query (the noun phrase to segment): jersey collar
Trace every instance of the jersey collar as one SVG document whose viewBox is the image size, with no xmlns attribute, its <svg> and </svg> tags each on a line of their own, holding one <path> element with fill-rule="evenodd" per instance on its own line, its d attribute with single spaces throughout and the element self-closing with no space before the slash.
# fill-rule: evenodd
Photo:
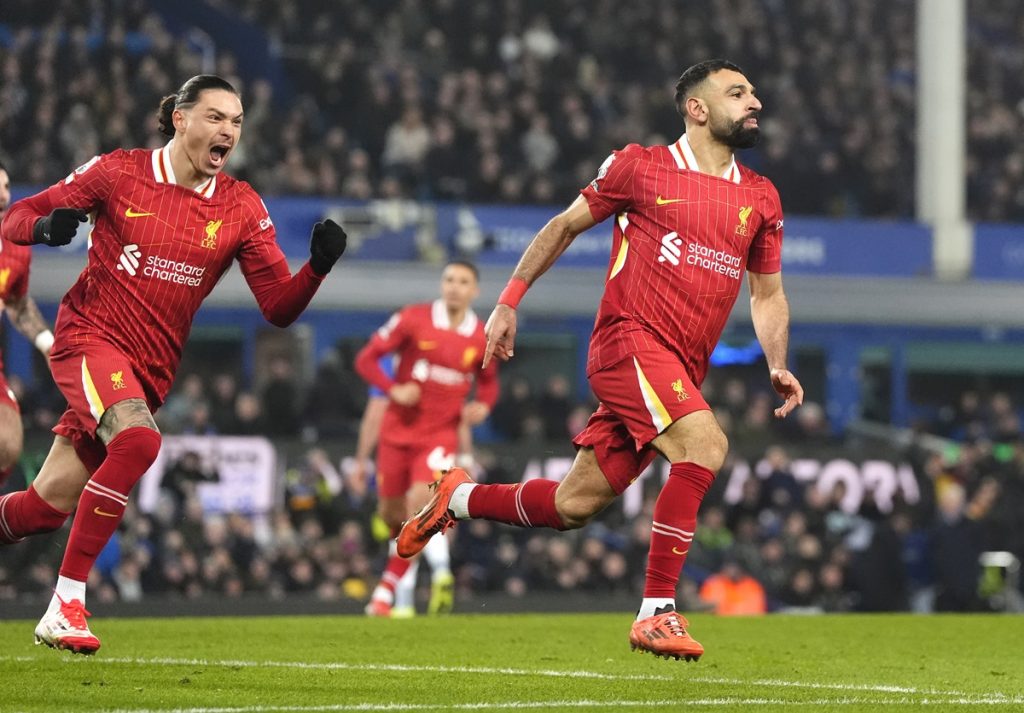
<svg viewBox="0 0 1024 713">
<path fill-rule="evenodd" d="M 433 326 L 438 329 L 443 330 L 449 330 L 452 328 L 450 322 L 447 309 L 442 299 L 437 299 L 432 304 L 431 313 Z M 468 309 L 462 321 L 454 330 L 461 336 L 469 337 L 474 334 L 478 323 L 478 318 L 472 310 Z"/>
<path fill-rule="evenodd" d="M 173 171 L 170 155 L 170 151 L 174 138 L 162 148 L 152 151 L 152 165 L 155 181 L 161 183 L 177 185 L 177 181 Z M 193 189 L 204 198 L 208 199 L 213 196 L 216 186 L 216 175 Z"/>
<path fill-rule="evenodd" d="M 679 169 L 696 171 L 700 172 L 697 160 L 688 140 L 688 136 L 684 133 L 675 143 L 669 146 L 669 150 L 673 157 Z M 741 179 L 737 164 L 734 155 L 731 162 L 720 178 L 739 184 Z"/>
</svg>

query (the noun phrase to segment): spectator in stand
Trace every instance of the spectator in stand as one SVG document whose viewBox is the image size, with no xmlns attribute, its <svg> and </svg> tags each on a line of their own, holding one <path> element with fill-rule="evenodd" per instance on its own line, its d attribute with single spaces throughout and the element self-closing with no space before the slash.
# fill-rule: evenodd
<svg viewBox="0 0 1024 713">
<path fill-rule="evenodd" d="M 744 571 L 735 559 L 728 559 L 723 564 L 720 572 L 709 577 L 700 588 L 699 593 L 701 600 L 714 605 L 714 613 L 725 616 L 766 614 L 767 607 L 765 590 L 759 582 Z"/>
</svg>

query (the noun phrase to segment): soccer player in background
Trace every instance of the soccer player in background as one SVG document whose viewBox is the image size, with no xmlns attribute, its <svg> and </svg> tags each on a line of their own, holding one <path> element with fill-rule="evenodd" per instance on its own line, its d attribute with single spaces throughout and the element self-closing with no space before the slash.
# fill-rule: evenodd
<svg viewBox="0 0 1024 713">
<path fill-rule="evenodd" d="M 36 346 L 44 356 L 48 356 L 53 342 L 53 335 L 43 318 L 35 301 L 28 295 L 29 273 L 31 261 L 31 247 L 0 242 L 0 303 L 4 308 L 12 325 Z M 0 357 L 0 489 L 4 485 L 21 455 L 23 444 L 23 432 L 20 409 L 13 392 L 4 378 L 2 357 Z M 0 161 L 0 222 L 4 217 L 10 202 L 10 178 L 5 166 Z M 3 530 L 3 521 L 0 517 L 0 537 Z"/>
<path fill-rule="evenodd" d="M 789 310 L 781 279 L 782 209 L 773 183 L 736 162 L 733 151 L 753 146 L 759 138 L 758 119 L 762 106 L 741 68 L 724 60 L 708 60 L 687 69 L 677 81 L 675 99 L 686 131 L 672 146 L 627 146 L 608 157 L 593 181 L 567 210 L 551 220 L 529 245 L 488 321 L 484 364 L 494 356 L 505 361 L 513 355 L 517 306 L 527 290 L 556 260 L 578 234 L 616 215 L 609 268 L 589 350 L 588 377 L 600 405 L 574 443 L 579 449 L 574 464 L 561 483 L 540 479 L 514 485 L 479 485 L 457 467 L 440 480 L 435 497 L 401 530 L 397 552 L 410 557 L 434 534 L 465 518 L 484 518 L 525 527 L 550 527 L 561 530 L 581 527 L 623 492 L 660 452 L 672 465 L 655 505 L 643 599 L 629 636 L 631 647 L 661 656 L 697 660 L 704 648 L 687 633 L 688 622 L 675 609 L 676 586 L 694 534 L 699 505 L 727 454 L 727 439 L 699 390 L 746 271 L 751 295 L 752 321 L 767 361 L 770 383 L 785 402 L 774 413 L 783 418 L 803 401 L 803 388 L 787 366 Z"/>
<path fill-rule="evenodd" d="M 55 441 L 32 487 L 0 498 L 0 543 L 16 542 L 22 537 L 58 529 L 77 506 L 53 599 L 34 631 L 37 642 L 79 653 L 94 653 L 101 645 L 86 623 L 86 580 L 96 557 L 120 524 L 132 488 L 155 460 L 162 440 L 153 417 L 169 390 L 196 310 L 236 258 L 265 318 L 276 326 L 286 327 L 300 315 L 346 246 L 343 228 L 329 220 L 313 226 L 309 261 L 293 276 L 276 241 L 275 229 L 264 205 L 251 186 L 222 172 L 241 135 L 243 112 L 240 96 L 230 83 L 215 75 L 198 75 L 160 103 L 160 130 L 172 139 L 160 150 L 119 150 L 96 157 L 47 190 L 14 204 L 0 227 L 3 239 L 15 244 L 67 245 L 88 213 L 95 212 L 87 266 L 60 304 L 50 362 L 54 378 L 69 406 L 54 429 Z"/>
<path fill-rule="evenodd" d="M 378 444 L 382 422 L 390 401 L 388 395 L 376 386 L 369 384 L 367 403 L 360 421 L 351 474 L 351 478 L 365 489 L 370 474 L 370 460 Z M 415 615 L 414 593 L 418 566 L 414 563 L 393 587 L 384 584 L 377 600 L 371 599 L 366 608 L 367 614 L 371 616 L 388 616 L 395 618 L 409 618 Z M 445 576 L 435 577 L 431 600 L 428 610 L 434 613 L 448 613 L 453 603 L 453 590 L 448 584 L 453 580 Z M 464 419 L 458 426 L 458 445 L 454 463 L 469 470 L 473 462 L 472 451 L 472 429 Z M 387 378 L 394 379 L 394 356 L 386 355 L 377 362 Z M 393 606 L 386 606 L 390 591 Z"/>
<path fill-rule="evenodd" d="M 431 303 L 408 306 L 396 313 L 375 333 L 356 358 L 356 371 L 370 384 L 388 395 L 389 401 L 381 422 L 377 459 L 378 512 L 396 536 L 404 520 L 429 500 L 428 485 L 434 483 L 444 470 L 451 467 L 460 444 L 460 423 L 467 429 L 485 420 L 499 395 L 495 364 L 481 366 L 485 345 L 483 326 L 470 307 L 479 293 L 479 273 L 473 264 L 455 260 L 445 267 L 441 281 L 441 298 Z M 452 608 L 454 580 L 451 573 L 447 539 L 443 536 L 424 539 L 424 555 L 432 569 L 431 613 L 445 613 Z M 372 594 L 366 613 L 375 616 L 391 616 L 397 584 L 406 576 L 415 581 L 414 562 L 396 555 L 394 545 L 382 579 Z M 380 357 L 394 353 L 398 358 L 393 379 L 380 367 Z M 475 398 L 466 401 L 476 381 Z"/>
</svg>

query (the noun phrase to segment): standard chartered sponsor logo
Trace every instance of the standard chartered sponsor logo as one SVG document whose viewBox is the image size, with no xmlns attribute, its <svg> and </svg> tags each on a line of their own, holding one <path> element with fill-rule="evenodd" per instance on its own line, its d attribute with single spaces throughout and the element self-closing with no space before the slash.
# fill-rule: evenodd
<svg viewBox="0 0 1024 713">
<path fill-rule="evenodd" d="M 141 252 L 136 244 L 130 244 L 123 247 L 122 253 L 119 257 L 119 262 L 117 266 L 117 270 L 122 270 L 126 272 L 131 276 L 135 276 L 140 265 Z"/>
<path fill-rule="evenodd" d="M 149 256 L 146 260 L 146 265 L 143 269 L 143 275 L 165 281 L 192 287 L 199 286 L 202 282 L 203 277 L 206 268 L 155 256 Z"/>
<path fill-rule="evenodd" d="M 658 262 L 669 262 L 674 266 L 678 266 L 680 263 L 682 239 L 678 237 L 677 233 L 674 231 L 662 237 L 661 242 L 660 254 L 658 258 Z"/>
<path fill-rule="evenodd" d="M 414 380 L 422 383 L 428 381 L 453 386 L 462 384 L 469 380 L 469 375 L 455 369 L 434 364 L 425 359 L 419 359 L 414 364 L 411 375 Z"/>
<path fill-rule="evenodd" d="M 139 271 L 140 267 L 143 276 L 177 284 L 193 287 L 201 285 L 206 268 L 181 261 L 176 261 L 152 255 L 146 257 L 143 264 L 142 255 L 137 245 L 131 244 L 124 247 L 116 269 L 127 272 L 130 276 L 135 276 Z"/>
<path fill-rule="evenodd" d="M 714 250 L 706 246 L 691 242 L 687 247 L 686 264 L 695 266 L 725 275 L 734 279 L 740 279 L 741 257 L 719 250 Z"/>
<path fill-rule="evenodd" d="M 674 231 L 662 237 L 658 262 L 667 262 L 674 266 L 678 266 L 683 261 L 689 265 L 721 274 L 734 279 L 740 279 L 742 258 L 725 251 L 713 249 L 695 242 L 688 243 L 683 249 L 683 240 Z"/>
</svg>

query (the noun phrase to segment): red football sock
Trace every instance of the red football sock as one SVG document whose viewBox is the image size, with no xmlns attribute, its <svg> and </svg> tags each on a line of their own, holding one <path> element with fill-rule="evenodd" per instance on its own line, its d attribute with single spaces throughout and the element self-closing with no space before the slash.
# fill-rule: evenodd
<svg viewBox="0 0 1024 713">
<path fill-rule="evenodd" d="M 694 535 L 698 509 L 715 476 L 708 468 L 692 463 L 672 463 L 669 477 L 662 489 L 655 504 L 644 591 L 644 598 L 674 598 L 680 574 Z"/>
<path fill-rule="evenodd" d="M 493 520 L 516 526 L 533 528 L 548 527 L 560 530 L 568 530 L 557 511 L 555 504 L 555 492 L 558 486 L 557 482 L 545 479 L 533 479 L 523 483 L 510 485 L 504 484 L 476 485 L 469 496 L 467 506 L 470 517 Z"/>
<path fill-rule="evenodd" d="M 162 438 L 158 432 L 144 427 L 132 427 L 121 432 L 107 446 L 107 456 L 88 482 L 80 498 L 59 575 L 78 581 L 86 581 L 90 570 L 97 557 L 117 528 L 123 516 L 131 490 L 156 459 Z"/>
<path fill-rule="evenodd" d="M 391 595 L 392 603 L 394 599 L 394 593 L 398 583 L 406 573 L 415 560 L 403 558 L 397 555 L 392 555 L 389 560 L 377 588 L 385 590 Z"/>
<path fill-rule="evenodd" d="M 41 498 L 31 485 L 27 490 L 14 492 L 0 497 L 0 544 L 11 544 L 19 541 L 24 537 L 53 531 L 61 527 L 70 514 L 56 509 Z"/>
</svg>

